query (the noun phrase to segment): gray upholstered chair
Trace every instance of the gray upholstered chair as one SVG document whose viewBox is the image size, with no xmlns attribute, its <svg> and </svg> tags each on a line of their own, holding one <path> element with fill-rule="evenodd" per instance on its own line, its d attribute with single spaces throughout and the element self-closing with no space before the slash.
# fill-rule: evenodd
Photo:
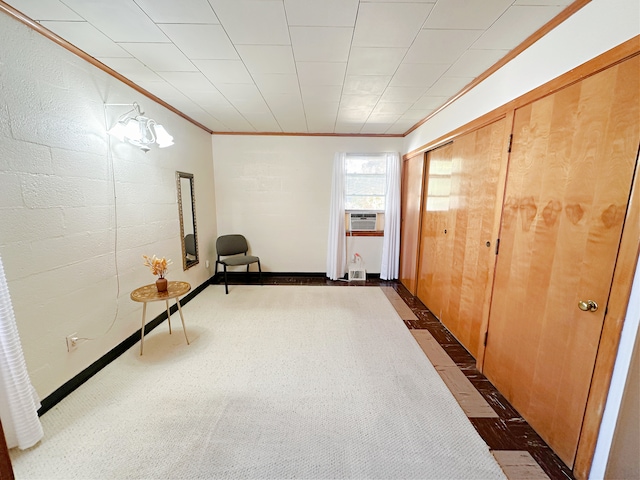
<svg viewBox="0 0 640 480">
<path fill-rule="evenodd" d="M 259 271 L 259 277 L 262 285 L 261 269 L 259 257 L 247 255 L 248 245 L 245 236 L 237 234 L 219 236 L 216 243 L 217 258 L 215 268 L 216 275 L 218 271 L 218 264 L 222 265 L 224 269 L 225 293 L 228 294 L 227 271 L 227 266 L 235 266 L 246 265 L 249 273 L 250 264 L 257 263 Z M 223 259 L 220 257 L 229 257 Z"/>
<path fill-rule="evenodd" d="M 196 248 L 195 235 L 193 234 L 187 234 L 184 239 L 185 247 L 185 253 L 194 257 L 196 256 Z"/>
</svg>

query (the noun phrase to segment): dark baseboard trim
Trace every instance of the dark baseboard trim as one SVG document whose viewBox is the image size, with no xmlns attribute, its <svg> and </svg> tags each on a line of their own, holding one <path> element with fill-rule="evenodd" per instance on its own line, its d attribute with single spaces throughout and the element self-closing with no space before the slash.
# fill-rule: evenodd
<svg viewBox="0 0 640 480">
<path fill-rule="evenodd" d="M 271 278 L 293 277 L 294 278 L 327 278 L 325 272 L 262 272 L 263 280 Z M 234 281 L 242 279 L 246 279 L 257 280 L 259 277 L 259 273 L 254 271 L 248 272 L 235 271 L 227 273 L 228 279 Z M 212 284 L 224 284 L 224 273 L 219 271 L 211 277 L 210 282 Z M 367 273 L 367 279 L 380 279 L 380 273 Z M 347 279 L 347 273 L 343 278 Z"/>
<path fill-rule="evenodd" d="M 141 328 L 85 369 L 68 381 L 42 400 L 38 415 L 41 416 L 52 408 L 81 385 L 140 341 L 141 333 Z M 181 307 L 186 304 L 211 284 L 211 278 L 201 285 L 194 289 L 180 300 Z M 167 319 L 167 312 L 164 311 L 145 325 L 145 335 L 146 335 Z M 172 315 L 178 310 L 175 304 L 169 308 Z"/>
</svg>

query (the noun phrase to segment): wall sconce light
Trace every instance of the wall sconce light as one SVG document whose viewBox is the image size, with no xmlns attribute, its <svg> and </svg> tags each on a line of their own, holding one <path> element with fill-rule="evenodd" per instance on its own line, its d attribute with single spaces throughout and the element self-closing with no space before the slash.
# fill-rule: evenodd
<svg viewBox="0 0 640 480">
<path fill-rule="evenodd" d="M 159 148 L 164 148 L 174 144 L 172 136 L 167 132 L 165 128 L 154 120 L 144 116 L 144 113 L 138 104 L 134 102 L 132 109 L 121 116 L 113 127 L 107 133 L 122 141 L 126 141 L 136 146 L 146 153 L 152 144 L 157 144 Z"/>
</svg>

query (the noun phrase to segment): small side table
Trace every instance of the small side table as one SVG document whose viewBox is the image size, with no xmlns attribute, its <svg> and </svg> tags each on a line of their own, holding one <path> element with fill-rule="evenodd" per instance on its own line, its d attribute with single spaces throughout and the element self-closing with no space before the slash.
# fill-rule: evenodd
<svg viewBox="0 0 640 480">
<path fill-rule="evenodd" d="M 157 290 L 155 283 L 141 287 L 133 291 L 130 295 L 131 299 L 134 301 L 143 303 L 140 355 L 143 355 L 143 346 L 147 303 L 155 301 L 165 301 L 168 318 L 169 332 L 171 335 L 170 311 L 169 300 L 175 298 L 178 309 L 181 319 L 184 333 L 187 344 L 189 344 L 183 315 L 180 304 L 179 297 L 190 291 L 191 287 L 189 283 L 178 281 L 169 281 L 167 291 L 160 293 Z"/>
</svg>

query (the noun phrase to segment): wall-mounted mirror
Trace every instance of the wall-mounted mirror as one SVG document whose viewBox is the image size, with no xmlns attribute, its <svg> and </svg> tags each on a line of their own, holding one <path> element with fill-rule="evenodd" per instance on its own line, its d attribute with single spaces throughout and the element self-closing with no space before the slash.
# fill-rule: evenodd
<svg viewBox="0 0 640 480">
<path fill-rule="evenodd" d="M 194 181 L 193 174 L 177 171 L 176 174 L 181 238 L 182 248 L 183 270 L 186 270 L 199 263 L 195 206 Z"/>
</svg>

